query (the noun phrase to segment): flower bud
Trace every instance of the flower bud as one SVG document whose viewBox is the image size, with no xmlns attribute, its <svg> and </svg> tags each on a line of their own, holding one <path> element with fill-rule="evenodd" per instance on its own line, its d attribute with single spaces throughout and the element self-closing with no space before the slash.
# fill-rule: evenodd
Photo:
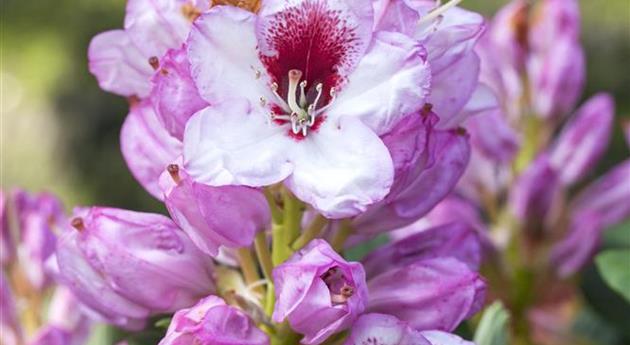
<svg viewBox="0 0 630 345">
<path fill-rule="evenodd" d="M 560 277 L 567 277 L 579 271 L 590 260 L 597 250 L 601 242 L 601 234 L 604 229 L 601 224 L 601 220 L 597 213 L 593 212 L 585 212 L 574 215 L 570 223 L 569 231 L 564 238 L 553 246 L 551 253 L 551 260 L 554 264 L 556 271 Z"/>
<path fill-rule="evenodd" d="M 51 278 L 45 267 L 45 262 L 54 253 L 56 240 L 54 231 L 61 228 L 64 217 L 61 202 L 55 197 L 46 193 L 31 195 L 21 190 L 16 190 L 12 195 L 17 225 L 19 233 L 14 235 L 18 242 L 16 246 L 18 258 L 23 272 L 33 288 L 40 290 L 47 286 L 51 283 Z"/>
<path fill-rule="evenodd" d="M 551 165 L 550 159 L 547 154 L 543 154 L 536 159 L 521 175 L 516 182 L 510 196 L 509 202 L 515 217 L 524 224 L 524 228 L 532 235 L 537 237 L 542 235 L 546 224 L 552 221 L 556 215 L 557 207 L 560 194 L 560 183 L 558 173 Z"/>
<path fill-rule="evenodd" d="M 611 133 L 614 114 L 614 101 L 608 94 L 600 94 L 593 97 L 579 109 L 572 120 L 567 124 L 557 140 L 551 152 L 550 158 L 553 165 L 558 170 L 563 184 L 568 185 L 576 182 L 592 169 L 604 152 L 608 144 Z"/>
<path fill-rule="evenodd" d="M 170 49 L 161 59 L 160 64 L 156 73 L 152 78 L 153 86 L 151 97 L 157 116 L 165 128 L 173 137 L 183 140 L 184 129 L 189 118 L 195 113 L 209 105 L 200 96 L 190 74 L 190 68 L 186 53 L 185 45 L 178 49 Z"/>
<path fill-rule="evenodd" d="M 368 280 L 368 288 L 370 293 L 367 311 L 371 312 L 391 314 L 408 323 L 416 330 L 437 330 L 452 331 L 465 319 L 473 315 L 482 308 L 485 297 L 485 283 L 479 274 L 469 269 L 466 264 L 456 259 L 447 257 L 418 261 L 411 264 L 388 270 Z"/>
<path fill-rule="evenodd" d="M 132 329 L 141 326 L 144 319 L 152 314 L 172 312 L 191 305 L 201 297 L 214 291 L 213 265 L 210 257 L 205 256 L 169 218 L 156 214 L 142 213 L 110 208 L 93 207 L 88 209 L 76 211 L 72 224 L 76 231 L 68 232 L 61 238 L 56 251 L 60 277 L 82 303 L 98 312 L 109 321 L 120 326 Z"/>
<path fill-rule="evenodd" d="M 174 316 L 164 338 L 160 341 L 159 345 L 202 344 L 243 345 L 268 345 L 269 341 L 267 335 L 256 327 L 248 316 L 238 309 L 228 305 L 221 299 L 215 296 L 208 296 L 190 308 L 177 311 Z"/>
<path fill-rule="evenodd" d="M 474 228 L 462 222 L 451 222 L 451 223 L 426 229 L 383 246 L 370 253 L 362 262 L 369 278 L 398 267 L 408 265 L 421 260 L 443 257 L 453 257 L 467 264 L 473 270 L 478 270 L 481 262 L 481 245 L 479 237 Z"/>
<path fill-rule="evenodd" d="M 558 40 L 565 39 L 575 41 L 579 41 L 580 29 L 580 13 L 578 1 L 574 0 L 547 0 L 537 2 L 533 7 L 531 13 L 531 24 L 529 28 L 530 33 L 529 38 L 529 43 L 532 49 L 536 51 L 545 50 L 556 44 Z"/>
<path fill-rule="evenodd" d="M 557 118 L 563 116 L 574 107 L 583 89 L 585 76 L 585 62 L 584 51 L 578 42 L 566 39 L 556 41 L 547 51 L 534 54 L 528 59 L 527 70 L 531 83 L 530 91 L 532 95 L 534 109 L 537 115 L 543 118 Z"/>
<path fill-rule="evenodd" d="M 625 219 L 630 216 L 630 160 L 626 160 L 616 166 L 610 171 L 590 184 L 581 192 L 576 196 L 571 205 L 572 213 L 576 214 L 586 212 L 593 212 L 597 213 L 601 221 L 601 225 L 605 228 L 618 224 Z"/>
<path fill-rule="evenodd" d="M 355 218 L 353 225 L 357 232 L 363 234 L 375 234 L 396 229 L 414 222 L 423 216 L 428 212 L 451 191 L 464 171 L 469 159 L 470 149 L 467 135 L 458 130 L 439 131 L 432 128 L 435 118 L 428 113 L 421 125 L 403 122 L 388 135 L 383 138 L 393 158 L 395 169 L 395 176 L 394 183 L 387 197 L 382 201 L 373 205 L 363 214 Z M 404 143 L 410 143 L 406 149 Z M 414 147 L 415 151 L 408 148 Z"/>
<path fill-rule="evenodd" d="M 250 246 L 257 232 L 265 229 L 270 223 L 270 212 L 268 204 L 262 192 L 256 189 L 242 186 L 225 186 L 215 187 L 194 182 L 179 165 L 171 164 L 159 180 L 165 196 L 164 201 L 173 219 L 188 235 L 201 251 L 216 257 L 221 246 L 234 248 Z"/>
<path fill-rule="evenodd" d="M 302 344 L 320 344 L 331 335 L 349 328 L 356 319 L 364 310 L 367 300 L 367 290 L 365 282 L 365 273 L 360 263 L 348 262 L 336 253 L 327 242 L 320 240 L 313 240 L 304 249 L 294 254 L 289 260 L 273 269 L 273 279 L 276 289 L 276 301 L 273 317 L 273 321 L 280 322 L 287 319 L 293 330 L 305 335 Z"/>
<path fill-rule="evenodd" d="M 479 114 L 468 119 L 466 123 L 466 127 L 471 136 L 471 143 L 473 147 L 490 159 L 497 162 L 510 162 L 518 151 L 520 144 L 520 137 L 508 124 L 501 110 L 497 108 L 493 110 Z"/>
</svg>

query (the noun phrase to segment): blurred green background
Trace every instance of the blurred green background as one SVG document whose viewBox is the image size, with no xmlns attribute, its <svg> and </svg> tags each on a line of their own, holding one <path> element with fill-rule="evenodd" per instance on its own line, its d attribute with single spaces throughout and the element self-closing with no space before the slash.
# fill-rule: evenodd
<svg viewBox="0 0 630 345">
<path fill-rule="evenodd" d="M 118 134 L 126 113 L 126 99 L 101 91 L 87 69 L 86 52 L 90 38 L 101 31 L 121 27 L 124 14 L 125 0 L 64 0 L 48 1 L 26 0 L 2 0 L 0 80 L 1 84 L 1 187 L 20 186 L 33 191 L 48 190 L 60 196 L 69 208 L 75 205 L 98 204 L 149 211 L 163 211 L 162 206 L 148 195 L 133 179 L 126 168 L 118 147 Z M 630 115 L 630 0 L 581 0 L 583 18 L 582 35 L 588 61 L 588 80 L 583 99 L 601 90 L 612 92 L 617 102 L 617 124 Z M 581 283 L 590 304 L 580 331 L 596 333 L 594 344 L 615 344 L 630 343 L 628 305 L 604 287 L 595 271 L 589 267 Z M 616 126 L 612 145 L 598 168 L 600 173 L 629 155 L 620 128 Z M 465 0 L 462 5 L 489 15 L 507 1 L 492 0 Z M 629 232 L 620 229 L 608 233 L 606 245 L 619 245 L 620 240 L 630 244 Z"/>
</svg>

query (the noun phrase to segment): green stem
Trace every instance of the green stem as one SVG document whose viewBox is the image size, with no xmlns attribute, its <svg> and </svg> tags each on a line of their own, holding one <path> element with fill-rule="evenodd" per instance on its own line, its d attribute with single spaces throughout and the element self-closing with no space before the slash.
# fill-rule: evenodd
<svg viewBox="0 0 630 345">
<path fill-rule="evenodd" d="M 265 304 L 264 306 L 265 312 L 269 317 L 273 314 L 275 303 L 275 291 L 274 284 L 270 281 L 267 285 L 267 291 L 265 299 Z"/>
<path fill-rule="evenodd" d="M 272 226 L 272 246 L 273 250 L 271 254 L 272 256 L 272 263 L 274 267 L 282 263 L 291 255 L 291 251 L 287 244 L 284 242 L 285 234 L 285 224 L 277 224 L 273 223 Z"/>
<path fill-rule="evenodd" d="M 265 197 L 266 198 L 269 205 L 272 217 L 273 222 L 277 224 L 283 223 L 282 222 L 282 212 L 277 203 L 272 191 L 268 188 L 263 188 Z"/>
<path fill-rule="evenodd" d="M 340 228 L 334 236 L 331 242 L 331 246 L 335 251 L 340 252 L 342 251 L 346 240 L 351 234 L 353 230 L 349 219 L 341 220 Z"/>
<path fill-rule="evenodd" d="M 271 281 L 272 278 L 271 275 L 273 267 L 270 250 L 269 249 L 265 232 L 261 231 L 256 235 L 254 244 L 259 263 L 260 263 L 264 275 L 267 280 Z"/>
<path fill-rule="evenodd" d="M 329 221 L 321 215 L 317 215 L 315 219 L 311 222 L 306 230 L 294 241 L 292 245 L 292 249 L 296 251 L 302 248 L 312 240 L 318 236 L 327 223 Z"/>
<path fill-rule="evenodd" d="M 237 252 L 240 264 L 245 280 L 248 285 L 254 284 L 260 280 L 258 269 L 251 251 L 249 248 L 238 248 Z"/>
<path fill-rule="evenodd" d="M 294 197 L 288 189 L 284 188 L 282 193 L 283 199 L 283 219 L 285 228 L 284 237 L 285 235 L 284 242 L 288 247 L 299 236 L 300 232 L 300 223 L 302 216 L 301 205 L 297 198 Z"/>
</svg>

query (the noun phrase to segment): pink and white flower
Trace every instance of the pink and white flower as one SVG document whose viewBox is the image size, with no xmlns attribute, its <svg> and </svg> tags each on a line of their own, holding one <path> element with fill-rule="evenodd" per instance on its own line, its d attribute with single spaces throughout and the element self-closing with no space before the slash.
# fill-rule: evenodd
<svg viewBox="0 0 630 345">
<path fill-rule="evenodd" d="M 185 169 L 199 182 L 214 185 L 244 185 L 256 187 L 269 185 L 284 181 L 296 196 L 330 218 L 341 218 L 355 215 L 365 210 L 367 206 L 384 198 L 392 184 L 394 174 L 392 160 L 386 147 L 379 137 L 389 131 L 405 116 L 421 109 L 428 95 L 430 76 L 425 50 L 417 41 L 399 32 L 373 31 L 373 18 L 371 8 L 358 1 L 342 1 L 293 0 L 285 2 L 263 2 L 258 16 L 235 7 L 217 6 L 196 20 L 187 42 L 192 76 L 202 97 L 213 106 L 200 111 L 189 120 L 184 137 Z"/>
</svg>

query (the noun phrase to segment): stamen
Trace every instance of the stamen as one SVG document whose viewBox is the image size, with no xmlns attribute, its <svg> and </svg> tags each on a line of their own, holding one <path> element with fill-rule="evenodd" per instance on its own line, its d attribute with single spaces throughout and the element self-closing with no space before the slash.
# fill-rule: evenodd
<svg viewBox="0 0 630 345">
<path fill-rule="evenodd" d="M 336 98 L 336 92 L 335 88 L 331 88 L 329 93 L 331 97 L 331 99 L 327 105 L 320 109 L 316 111 L 313 115 L 314 116 L 316 116 L 320 114 L 326 110 L 332 105 Z"/>
<path fill-rule="evenodd" d="M 316 111 L 315 110 L 320 99 L 322 95 L 323 91 L 323 84 L 320 83 L 316 85 L 316 89 L 317 93 L 316 97 L 314 101 L 311 105 L 312 107 L 312 111 Z M 309 111 L 309 115 L 310 114 L 313 112 Z M 309 108 L 310 110 L 310 107 Z"/>
<path fill-rule="evenodd" d="M 179 184 L 181 182 L 181 178 L 179 174 L 179 166 L 176 164 L 170 164 L 167 166 L 167 170 L 173 180 L 176 184 Z"/>
<path fill-rule="evenodd" d="M 151 56 L 148 61 L 151 67 L 155 70 L 157 70 L 159 66 L 159 59 L 155 56 Z"/>
<path fill-rule="evenodd" d="M 86 229 L 82 218 L 80 217 L 76 217 L 71 220 L 71 226 L 73 227 L 80 232 Z"/>
<path fill-rule="evenodd" d="M 265 98 L 261 96 L 259 100 L 260 101 L 260 105 L 263 107 L 266 106 L 267 102 Z"/>
<path fill-rule="evenodd" d="M 305 89 L 307 85 L 307 81 L 305 80 L 301 82 L 300 83 L 300 98 L 299 103 L 300 101 L 300 107 L 303 108 L 307 105 L 307 101 L 306 96 Z"/>
<path fill-rule="evenodd" d="M 347 302 L 349 298 L 353 296 L 354 292 L 354 288 L 353 287 L 349 285 L 344 283 L 343 287 L 340 289 L 339 293 L 335 294 L 331 294 L 331 302 L 335 304 L 342 304 Z"/>
<path fill-rule="evenodd" d="M 426 16 L 421 18 L 417 23 L 418 26 L 420 26 L 427 23 L 440 16 L 450 9 L 450 8 L 454 7 L 463 1 L 464 0 L 452 0 L 440 6 L 433 9 L 429 12 L 428 12 Z"/>
<path fill-rule="evenodd" d="M 256 80 L 260 79 L 262 75 L 261 71 L 252 66 L 249 66 L 254 70 L 255 78 Z"/>
<path fill-rule="evenodd" d="M 275 82 L 273 82 L 270 87 L 273 93 L 276 97 L 280 107 L 282 107 L 285 111 L 289 112 L 291 111 L 289 106 L 283 98 L 279 95 L 277 91 L 278 89 L 278 84 Z"/>
</svg>

